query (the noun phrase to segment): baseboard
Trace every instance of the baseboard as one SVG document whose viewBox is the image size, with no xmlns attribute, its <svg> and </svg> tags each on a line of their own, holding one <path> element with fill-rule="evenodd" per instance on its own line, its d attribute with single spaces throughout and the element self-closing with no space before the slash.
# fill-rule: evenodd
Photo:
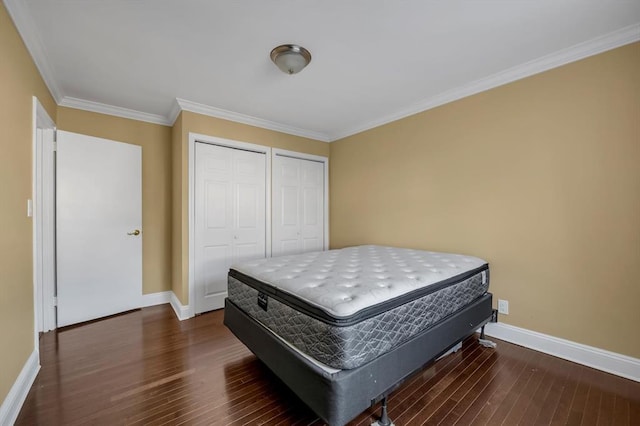
<svg viewBox="0 0 640 426">
<path fill-rule="evenodd" d="M 20 373 L 0 407 L 0 425 L 14 425 L 30 389 L 37 376 L 40 369 L 39 358 L 39 353 L 35 349 L 29 357 Z"/>
<path fill-rule="evenodd" d="M 574 362 L 635 381 L 640 383 L 640 359 L 635 358 L 593 347 L 544 334 L 502 323 L 489 323 L 485 329 L 485 333 L 490 336 Z"/>
<path fill-rule="evenodd" d="M 149 307 L 169 303 L 172 307 L 177 317 L 180 321 L 190 318 L 194 316 L 189 305 L 183 306 L 173 291 L 163 291 L 165 292 L 160 292 L 142 295 L 142 298 L 140 303 L 140 307 Z"/>
<path fill-rule="evenodd" d="M 162 291 L 164 292 L 159 292 L 148 294 L 143 294 L 141 302 L 139 307 L 147 307 L 170 303 L 171 299 L 172 291 Z"/>
<path fill-rule="evenodd" d="M 193 317 L 191 310 L 189 305 L 183 305 L 177 297 L 174 292 L 170 292 L 171 294 L 170 302 L 173 309 L 177 317 L 181 321 Z"/>
</svg>

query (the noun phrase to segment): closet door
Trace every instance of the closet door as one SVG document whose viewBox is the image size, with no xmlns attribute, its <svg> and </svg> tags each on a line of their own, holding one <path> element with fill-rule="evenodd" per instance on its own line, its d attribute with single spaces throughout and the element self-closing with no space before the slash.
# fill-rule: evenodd
<svg viewBox="0 0 640 426">
<path fill-rule="evenodd" d="M 239 261 L 266 257 L 266 154 L 203 143 L 196 143 L 195 154 L 195 298 L 195 312 L 199 313 L 223 307 L 227 291 L 227 274 L 230 266 Z"/>
<path fill-rule="evenodd" d="M 275 154 L 273 158 L 273 218 L 272 251 L 273 256 L 323 250 L 325 246 L 325 166 L 323 162 Z"/>
</svg>

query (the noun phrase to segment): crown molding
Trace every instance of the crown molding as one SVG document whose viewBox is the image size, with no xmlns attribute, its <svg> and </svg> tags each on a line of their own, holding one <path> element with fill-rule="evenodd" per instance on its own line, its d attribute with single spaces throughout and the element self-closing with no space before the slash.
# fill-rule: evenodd
<svg viewBox="0 0 640 426">
<path fill-rule="evenodd" d="M 167 117 L 168 120 L 171 124 L 173 126 L 179 115 L 182 111 L 182 109 L 179 103 L 177 98 L 173 100 L 171 109 Z"/>
<path fill-rule="evenodd" d="M 323 133 L 295 127 L 251 116 L 206 105 L 190 101 L 184 99 L 176 98 L 177 103 L 182 111 L 188 111 L 217 118 L 223 119 L 253 126 L 284 133 L 303 137 L 325 142 L 329 142 L 330 138 L 327 134 Z"/>
<path fill-rule="evenodd" d="M 596 38 L 553 53 L 430 97 L 409 107 L 359 125 L 333 132 L 324 133 L 295 127 L 182 99 L 176 98 L 167 116 L 152 114 L 125 108 L 65 96 L 54 78 L 54 74 L 38 32 L 28 10 L 27 2 L 21 0 L 2 0 L 45 83 L 58 105 L 78 109 L 169 126 L 173 125 L 179 114 L 183 110 L 289 134 L 326 142 L 332 142 L 466 97 L 485 91 L 573 62 L 640 40 L 640 24 L 635 24 Z"/>
<path fill-rule="evenodd" d="M 635 42 L 640 40 L 640 24 L 635 24 L 613 32 L 553 53 L 500 72 L 428 98 L 412 106 L 399 111 L 351 128 L 329 134 L 329 138 L 332 142 L 415 114 L 494 88 L 573 62 L 619 47 Z"/>
<path fill-rule="evenodd" d="M 54 73 L 47 56 L 42 42 L 36 27 L 28 10 L 27 2 L 23 0 L 3 0 L 3 2 L 38 70 L 56 103 L 60 103 L 64 96 L 54 77 Z"/>
<path fill-rule="evenodd" d="M 164 116 L 162 115 L 148 113 L 135 110 L 86 100 L 70 97 L 64 97 L 59 104 L 61 106 L 88 111 L 130 119 L 156 124 L 171 126 L 173 123 Z"/>
</svg>

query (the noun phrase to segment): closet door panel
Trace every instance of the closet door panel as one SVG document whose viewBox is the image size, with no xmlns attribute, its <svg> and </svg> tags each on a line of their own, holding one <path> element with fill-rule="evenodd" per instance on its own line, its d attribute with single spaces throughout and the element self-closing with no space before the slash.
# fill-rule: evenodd
<svg viewBox="0 0 640 426">
<path fill-rule="evenodd" d="M 324 164 L 315 161 L 301 160 L 301 191 L 302 195 L 301 230 L 302 249 L 304 252 L 324 250 Z"/>
<path fill-rule="evenodd" d="M 273 160 L 273 201 L 272 252 L 273 256 L 295 254 L 301 252 L 300 231 L 300 186 L 299 182 L 300 172 L 300 165 L 297 159 L 279 156 L 275 156 Z"/>
<path fill-rule="evenodd" d="M 324 203 L 324 164 L 320 162 L 299 158 L 277 155 L 273 157 L 273 246 L 273 256 L 324 250 L 324 216 L 325 212 Z"/>
<path fill-rule="evenodd" d="M 232 264 L 238 261 L 266 257 L 266 155 L 222 146 L 200 143 L 196 143 L 195 184 L 195 312 L 199 313 L 223 307 L 227 291 L 227 273 Z"/>
</svg>

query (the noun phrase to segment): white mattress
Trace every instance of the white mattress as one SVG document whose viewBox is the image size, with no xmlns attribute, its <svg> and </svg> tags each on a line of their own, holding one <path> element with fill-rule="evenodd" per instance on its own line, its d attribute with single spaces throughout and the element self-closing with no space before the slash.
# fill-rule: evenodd
<svg viewBox="0 0 640 426">
<path fill-rule="evenodd" d="M 253 277 L 281 291 L 291 294 L 337 318 L 349 317 L 364 309 L 442 282 L 487 264 L 484 260 L 472 256 L 371 245 L 366 245 L 336 250 L 256 260 L 233 265 L 232 269 Z"/>
</svg>

